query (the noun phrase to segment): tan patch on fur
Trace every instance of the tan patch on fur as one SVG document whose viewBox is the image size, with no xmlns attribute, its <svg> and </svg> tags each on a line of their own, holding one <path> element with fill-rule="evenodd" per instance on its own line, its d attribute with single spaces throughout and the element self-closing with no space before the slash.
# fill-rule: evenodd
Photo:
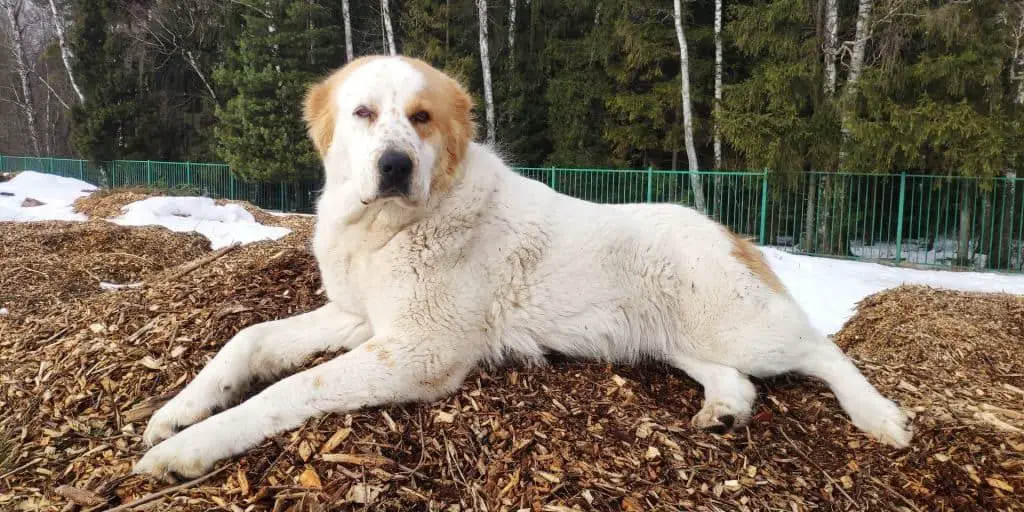
<svg viewBox="0 0 1024 512">
<path fill-rule="evenodd" d="M 424 61 L 408 57 L 400 57 L 423 74 L 426 84 L 416 99 L 406 105 L 406 115 L 409 116 L 423 109 L 430 115 L 430 122 L 415 125 L 417 132 L 422 139 L 442 148 L 432 181 L 432 192 L 447 190 L 456 179 L 459 167 L 470 141 L 475 138 L 476 129 L 472 116 L 473 101 L 462 85 L 454 79 Z"/>
<path fill-rule="evenodd" d="M 786 293 L 785 287 L 779 278 L 771 269 L 765 260 L 763 255 L 754 244 L 735 233 L 726 227 L 722 228 L 730 239 L 733 247 L 730 254 L 749 269 L 757 278 L 763 282 L 771 289 L 780 293 Z"/>
<path fill-rule="evenodd" d="M 313 385 L 314 388 L 321 388 L 323 385 L 322 376 L 318 376 L 314 378 Z"/>
<path fill-rule="evenodd" d="M 311 86 L 307 93 L 304 103 L 304 119 L 307 125 L 308 134 L 321 158 L 325 155 L 333 138 L 336 115 L 336 108 L 332 99 L 333 91 L 342 84 L 349 75 L 358 68 L 375 59 L 380 58 L 379 56 L 364 56 L 355 59 L 335 71 L 323 80 Z"/>
</svg>

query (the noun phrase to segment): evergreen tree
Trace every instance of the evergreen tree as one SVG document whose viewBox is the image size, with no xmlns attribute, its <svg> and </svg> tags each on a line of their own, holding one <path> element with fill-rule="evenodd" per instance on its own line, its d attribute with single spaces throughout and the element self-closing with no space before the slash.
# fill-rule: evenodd
<svg viewBox="0 0 1024 512">
<path fill-rule="evenodd" d="M 338 22 L 342 17 L 324 5 L 305 1 L 278 0 L 268 3 L 265 13 L 248 11 L 241 14 L 242 29 L 224 64 L 214 72 L 216 84 L 232 92 L 232 97 L 216 113 L 219 123 L 216 129 L 218 155 L 239 175 L 250 180 L 283 181 L 311 180 L 320 174 L 320 162 L 306 133 L 301 114 L 301 104 L 309 85 L 345 61 L 343 30 Z"/>
</svg>

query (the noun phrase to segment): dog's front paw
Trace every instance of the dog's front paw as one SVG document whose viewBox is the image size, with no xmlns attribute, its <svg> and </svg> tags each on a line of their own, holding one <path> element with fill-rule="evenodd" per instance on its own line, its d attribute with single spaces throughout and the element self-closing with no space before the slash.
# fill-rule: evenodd
<svg viewBox="0 0 1024 512">
<path fill-rule="evenodd" d="M 208 449 L 201 443 L 189 443 L 185 436 L 179 436 L 167 440 L 150 449 L 136 464 L 132 471 L 135 474 L 144 474 L 166 482 L 173 483 L 181 478 L 192 479 L 206 474 L 218 460 L 215 450 Z"/>
<path fill-rule="evenodd" d="M 172 437 L 180 430 L 206 419 L 210 414 L 209 408 L 199 408 L 189 403 L 178 400 L 172 400 L 152 415 L 143 434 L 143 440 L 148 447 L 152 447 L 163 441 Z"/>
</svg>

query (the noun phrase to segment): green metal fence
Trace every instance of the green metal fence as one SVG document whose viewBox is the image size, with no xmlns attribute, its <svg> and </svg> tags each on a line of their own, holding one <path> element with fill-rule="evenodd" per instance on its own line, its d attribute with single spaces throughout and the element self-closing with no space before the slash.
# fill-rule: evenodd
<svg viewBox="0 0 1024 512">
<path fill-rule="evenodd" d="M 928 267 L 990 270 L 1024 272 L 1024 196 L 1024 178 L 973 178 L 911 174 L 803 173 L 798 174 L 757 171 L 703 171 L 696 173 L 660 170 L 541 168 L 521 168 L 516 171 L 566 194 L 586 200 L 605 203 L 672 203 L 703 208 L 708 215 L 760 244 L 796 253 Z M 70 177 L 107 187 L 158 187 L 211 197 L 244 200 L 268 210 L 313 213 L 320 183 L 262 183 L 245 181 L 234 176 L 225 164 L 142 161 L 116 161 L 95 165 L 83 160 L 0 156 L 0 171 L 32 170 Z"/>
</svg>

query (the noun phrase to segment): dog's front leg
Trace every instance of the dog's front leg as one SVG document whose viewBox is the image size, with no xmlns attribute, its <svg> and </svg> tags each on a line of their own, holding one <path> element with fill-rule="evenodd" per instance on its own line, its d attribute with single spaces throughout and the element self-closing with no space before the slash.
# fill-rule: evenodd
<svg viewBox="0 0 1024 512">
<path fill-rule="evenodd" d="M 331 302 L 315 310 L 284 319 L 252 325 L 238 332 L 217 354 L 186 387 L 152 416 L 143 435 L 144 441 L 150 446 L 170 437 L 179 429 L 195 423 L 207 417 L 216 410 L 228 406 L 244 393 L 253 381 L 268 380 L 293 369 L 318 352 L 353 348 L 370 338 L 372 334 L 367 323 L 362 319 L 339 309 Z"/>
<path fill-rule="evenodd" d="M 283 379 L 241 404 L 198 423 L 155 446 L 136 465 L 134 472 L 150 474 L 159 478 L 195 477 L 205 473 L 218 461 L 241 453 L 275 434 L 298 426 L 308 419 L 326 413 L 339 413 L 393 403 L 434 400 L 455 390 L 479 360 L 469 347 L 432 339 L 414 339 L 376 336 L 369 341 L 349 352 L 318 366 Z"/>
</svg>

